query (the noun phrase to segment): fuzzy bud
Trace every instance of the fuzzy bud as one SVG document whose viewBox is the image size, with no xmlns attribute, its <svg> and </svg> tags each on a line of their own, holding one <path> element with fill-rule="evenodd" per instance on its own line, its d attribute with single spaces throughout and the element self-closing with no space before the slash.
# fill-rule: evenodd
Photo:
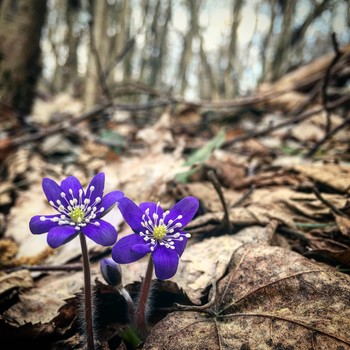
<svg viewBox="0 0 350 350">
<path fill-rule="evenodd" d="M 101 260 L 100 265 L 100 270 L 106 282 L 110 285 L 118 288 L 119 290 L 122 286 L 122 272 L 119 264 L 115 262 L 112 258 L 105 258 Z"/>
</svg>

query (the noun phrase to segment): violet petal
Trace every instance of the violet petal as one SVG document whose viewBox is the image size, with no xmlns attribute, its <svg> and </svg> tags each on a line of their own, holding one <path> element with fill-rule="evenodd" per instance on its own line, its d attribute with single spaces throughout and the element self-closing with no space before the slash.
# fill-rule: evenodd
<svg viewBox="0 0 350 350">
<path fill-rule="evenodd" d="M 186 233 L 182 231 L 178 231 L 183 238 L 183 240 L 182 241 L 178 240 L 173 240 L 174 244 L 175 250 L 178 254 L 181 257 L 183 253 L 187 243 L 188 239 L 185 235 Z"/>
<path fill-rule="evenodd" d="M 123 237 L 113 246 L 112 251 L 112 259 L 118 263 L 124 264 L 133 262 L 138 260 L 144 257 L 148 253 L 144 252 L 138 252 L 132 249 L 134 245 L 135 246 L 141 244 L 147 245 L 141 236 L 135 233 L 127 236 Z"/>
<path fill-rule="evenodd" d="M 48 231 L 47 241 L 50 247 L 55 248 L 56 248 L 68 242 L 74 238 L 79 232 L 74 228 L 74 227 L 66 225 L 68 226 L 56 226 L 50 229 L 49 233 Z"/>
<path fill-rule="evenodd" d="M 173 206 L 170 210 L 170 211 L 169 215 L 165 218 L 166 223 L 171 219 L 182 224 L 182 227 L 185 227 L 192 219 L 196 213 L 198 209 L 199 205 L 199 202 L 197 198 L 190 196 L 184 198 Z M 181 214 L 182 218 L 177 220 L 176 220 Z"/>
<path fill-rule="evenodd" d="M 127 197 L 122 197 L 119 201 L 118 207 L 125 220 L 132 229 L 133 231 L 138 232 L 142 232 L 144 228 L 141 224 L 143 212 L 141 210 L 132 200 Z"/>
<path fill-rule="evenodd" d="M 118 204 L 118 202 L 123 196 L 124 195 L 123 192 L 119 191 L 114 191 L 105 195 L 102 199 L 101 204 L 100 202 L 98 206 L 97 204 L 97 209 L 102 208 L 103 206 L 104 210 L 102 213 L 98 212 L 97 211 L 96 217 L 98 218 L 102 217 L 108 213 L 113 207 L 116 204 Z"/>
<path fill-rule="evenodd" d="M 42 187 L 45 194 L 49 202 L 51 201 L 54 202 L 55 206 L 57 206 L 57 200 L 61 200 L 64 205 L 65 203 L 64 199 L 63 201 L 61 195 L 62 191 L 61 187 L 53 180 L 49 178 L 43 178 L 42 183 Z"/>
<path fill-rule="evenodd" d="M 49 219 L 54 218 L 60 218 L 60 214 L 56 214 L 58 215 L 41 215 L 33 216 L 30 221 L 29 224 L 30 231 L 34 234 L 40 234 L 45 233 L 49 231 L 54 227 L 58 225 L 58 222 L 53 222 Z M 43 217 L 47 218 L 45 220 L 41 220 L 42 216 Z"/>
<path fill-rule="evenodd" d="M 81 230 L 85 235 L 95 242 L 103 246 L 109 246 L 113 245 L 116 241 L 117 237 L 117 232 L 113 225 L 103 220 L 94 221 L 97 223 L 98 221 L 99 225 L 98 226 L 96 225 L 92 222 L 86 226 L 82 227 Z"/>
<path fill-rule="evenodd" d="M 79 191 L 82 191 L 82 200 L 84 200 L 84 192 L 82 186 L 80 182 L 77 178 L 73 176 L 69 176 L 61 182 L 61 186 L 62 190 L 66 193 L 66 198 L 69 200 L 75 198 L 79 200 Z M 71 189 L 73 194 L 69 193 Z"/>
<path fill-rule="evenodd" d="M 145 214 L 146 209 L 149 209 L 149 215 L 152 221 L 154 220 L 153 215 L 155 213 L 157 214 L 159 218 L 162 218 L 162 216 L 164 212 L 162 208 L 156 203 L 152 202 L 144 202 L 139 205 L 139 206 L 143 214 L 144 212 Z"/>
<path fill-rule="evenodd" d="M 177 270 L 178 265 L 179 261 L 179 257 L 176 251 L 172 249 L 159 245 L 155 250 L 152 255 L 154 263 L 156 277 L 161 280 L 169 279 L 174 276 Z"/>
<path fill-rule="evenodd" d="M 94 176 L 87 188 L 86 193 L 86 198 L 90 198 L 90 206 L 94 206 L 95 204 L 96 199 L 98 196 L 101 200 L 103 196 L 104 187 L 105 183 L 105 174 L 102 172 Z M 92 192 L 91 190 L 92 185 L 94 188 Z"/>
</svg>

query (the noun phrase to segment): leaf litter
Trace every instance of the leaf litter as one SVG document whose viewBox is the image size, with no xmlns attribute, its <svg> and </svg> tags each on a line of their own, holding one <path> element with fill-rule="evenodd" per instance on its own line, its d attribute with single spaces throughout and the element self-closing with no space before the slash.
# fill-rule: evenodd
<svg viewBox="0 0 350 350">
<path fill-rule="evenodd" d="M 277 94 L 263 105 L 253 103 L 253 107 L 261 111 L 259 116 L 249 114 L 249 104 L 246 110 L 214 110 L 212 123 L 204 120 L 206 108 L 153 111 L 153 124 L 141 114 L 137 116 L 142 122 L 136 125 L 130 121 L 136 116 L 127 111 L 120 120 L 114 115 L 107 123 L 92 127 L 90 121 L 83 121 L 78 128 L 62 129 L 57 133 L 13 150 L 3 163 L 0 190 L 2 217 L 0 243 L 0 336 L 15 342 L 20 334 L 31 345 L 45 345 L 46 349 L 81 348 L 82 341 L 77 323 L 83 281 L 80 266 L 80 249 L 74 241 L 53 251 L 47 249 L 45 236 L 32 236 L 27 225 L 30 217 L 39 212 L 47 212 L 48 207 L 42 195 L 41 180 L 44 176 L 60 179 L 73 174 L 85 182 L 98 171 L 106 172 L 106 191 L 121 189 L 136 202 L 157 201 L 168 208 L 185 196 L 192 195 L 200 199 L 200 208 L 195 219 L 187 226 L 191 236 L 174 279 L 163 282 L 154 280 L 155 302 L 150 319 L 153 330 L 142 346 L 146 349 L 271 349 L 345 349 L 350 348 L 349 316 L 350 284 L 349 192 L 350 186 L 348 147 L 350 134 L 347 126 L 325 141 L 326 113 L 318 103 L 309 106 L 310 117 L 296 114 L 297 123 L 289 113 L 308 102 L 308 93 L 298 91 L 294 81 L 299 75 L 293 75 L 270 87 Z M 99 259 L 110 254 L 110 249 L 99 247 L 88 241 L 100 318 L 103 349 L 126 349 L 118 333 L 125 325 L 125 303 L 118 293 L 103 283 L 99 268 Z M 66 96 L 58 96 L 51 104 L 38 101 L 32 119 L 41 130 L 68 118 L 79 118 L 82 104 Z M 124 285 L 135 299 L 147 264 L 144 258 L 140 263 L 122 266 Z M 116 208 L 107 219 L 118 229 L 120 238 L 130 231 Z M 221 186 L 226 208 L 208 175 L 212 169 Z M 340 111 L 336 110 L 331 114 L 331 124 L 335 127 L 341 126 L 344 119 Z M 307 151 L 317 143 L 321 143 L 313 157 L 307 157 Z M 287 93 L 282 92 L 286 83 L 291 90 Z M 227 117 L 231 112 L 239 118 Z"/>
</svg>

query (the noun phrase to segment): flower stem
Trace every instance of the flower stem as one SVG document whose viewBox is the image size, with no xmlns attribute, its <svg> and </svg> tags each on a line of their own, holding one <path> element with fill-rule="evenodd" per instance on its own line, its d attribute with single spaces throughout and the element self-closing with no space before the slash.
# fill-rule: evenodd
<svg viewBox="0 0 350 350">
<path fill-rule="evenodd" d="M 80 232 L 79 234 L 81 246 L 83 262 L 84 282 L 84 304 L 85 308 L 84 311 L 86 339 L 87 339 L 87 350 L 95 350 L 94 341 L 93 323 L 92 308 L 92 291 L 90 269 L 90 265 L 87 246 L 86 239 L 83 233 Z"/>
<path fill-rule="evenodd" d="M 149 297 L 154 265 L 153 264 L 152 255 L 150 255 L 146 272 L 145 276 L 142 283 L 139 300 L 136 309 L 136 313 L 135 317 L 136 321 L 136 326 L 139 332 L 141 337 L 146 337 L 148 333 L 148 330 L 146 316 L 146 310 Z"/>
</svg>

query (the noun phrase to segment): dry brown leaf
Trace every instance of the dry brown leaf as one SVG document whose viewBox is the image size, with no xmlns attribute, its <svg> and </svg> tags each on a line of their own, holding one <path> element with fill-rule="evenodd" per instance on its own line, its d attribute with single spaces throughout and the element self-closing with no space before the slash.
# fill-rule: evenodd
<svg viewBox="0 0 350 350">
<path fill-rule="evenodd" d="M 13 306 L 4 313 L 5 316 L 16 321 L 19 326 L 30 322 L 34 324 L 39 323 L 46 323 L 51 321 L 57 314 L 59 308 L 65 304 L 65 299 L 72 297 L 79 291 L 83 284 L 83 276 L 81 271 L 77 272 L 65 273 L 54 273 L 37 281 L 35 287 L 23 293 L 19 297 L 20 301 Z"/>
<path fill-rule="evenodd" d="M 245 200 L 240 207 L 236 207 L 229 209 L 230 222 L 234 225 L 252 225 L 256 224 L 265 225 L 272 219 L 277 220 L 291 227 L 296 227 L 295 222 L 315 222 L 328 217 L 330 213 L 329 208 L 316 198 L 315 194 L 298 192 L 286 187 L 276 187 L 263 188 L 255 189 Z M 207 213 L 197 218 L 190 223 L 188 227 L 195 227 L 202 226 L 208 223 L 218 223 L 222 222 L 224 214 L 216 195 L 210 187 L 202 184 L 190 184 L 186 185 L 187 193 L 196 196 L 208 206 L 206 209 L 216 211 L 213 213 Z M 337 194 L 323 194 L 324 198 L 338 208 L 343 208 L 346 204 L 346 198 Z M 226 190 L 224 192 L 228 207 L 236 200 L 243 196 L 237 196 L 237 192 L 233 192 Z"/>
<path fill-rule="evenodd" d="M 335 270 L 314 263 L 296 253 L 275 247 L 251 246 L 245 253 L 234 256 L 235 268 L 223 279 L 219 282 L 212 315 L 196 312 L 177 312 L 170 314 L 153 328 L 142 349 L 171 349 L 193 350 L 206 349 L 216 350 L 239 349 L 350 349 L 350 310 L 348 306 L 350 295 L 350 277 Z"/>
<path fill-rule="evenodd" d="M 219 212 L 223 210 L 223 208 L 218 195 L 215 189 L 211 183 L 207 181 L 200 182 L 195 182 L 184 185 L 179 183 L 174 190 L 176 196 L 184 197 L 190 195 L 194 196 L 200 199 L 203 203 L 206 209 L 211 212 Z M 243 193 L 226 188 L 223 190 L 226 203 L 229 208 L 237 201 L 241 198 L 242 194 Z"/>
<path fill-rule="evenodd" d="M 323 138 L 324 134 L 324 129 L 320 126 L 316 125 L 309 120 L 307 120 L 294 126 L 291 130 L 291 136 L 292 136 L 296 139 L 302 142 L 311 141 L 317 141 Z"/>
<path fill-rule="evenodd" d="M 171 131 L 171 117 L 168 111 L 165 111 L 156 123 L 150 127 L 146 127 L 138 131 L 136 135 L 136 139 L 142 140 L 147 146 L 147 151 L 154 155 L 161 154 L 166 146 L 173 146 L 174 140 Z"/>
<path fill-rule="evenodd" d="M 118 182 L 115 187 L 123 191 L 127 196 L 133 199 L 137 203 L 145 201 L 160 201 L 163 205 L 170 200 L 167 196 L 167 189 L 166 184 L 173 179 L 176 174 L 189 169 L 183 166 L 184 160 L 176 151 L 173 153 L 161 153 L 156 155 L 146 152 L 138 156 L 125 158 L 119 163 L 108 163 L 103 169 L 106 174 L 106 178 L 111 174 L 118 177 Z"/>
<path fill-rule="evenodd" d="M 313 180 L 330 187 L 341 192 L 348 192 L 350 189 L 350 166 L 345 165 L 331 164 L 300 164 L 293 166 L 293 169 L 312 179 Z"/>
<path fill-rule="evenodd" d="M 345 236 L 346 236 L 350 237 L 350 219 L 346 217 L 338 215 L 335 215 L 336 222 L 341 233 Z"/>
<path fill-rule="evenodd" d="M 29 271 L 27 270 L 20 270 L 22 271 L 17 271 L 7 274 L 0 274 L 0 295 L 9 290 L 15 288 L 25 288 L 32 287 L 33 285 L 33 280 Z"/>
<path fill-rule="evenodd" d="M 313 193 L 307 193 L 297 192 L 289 188 L 283 187 L 270 187 L 270 188 L 254 190 L 250 198 L 251 202 L 264 207 L 269 207 L 275 211 L 279 211 L 288 215 L 295 221 L 295 218 L 299 220 L 303 218 L 316 219 L 321 219 L 330 214 L 329 208 L 319 201 Z M 340 195 L 334 194 L 323 194 L 323 197 L 329 202 L 339 209 L 343 208 L 346 204 L 346 198 Z"/>
</svg>

